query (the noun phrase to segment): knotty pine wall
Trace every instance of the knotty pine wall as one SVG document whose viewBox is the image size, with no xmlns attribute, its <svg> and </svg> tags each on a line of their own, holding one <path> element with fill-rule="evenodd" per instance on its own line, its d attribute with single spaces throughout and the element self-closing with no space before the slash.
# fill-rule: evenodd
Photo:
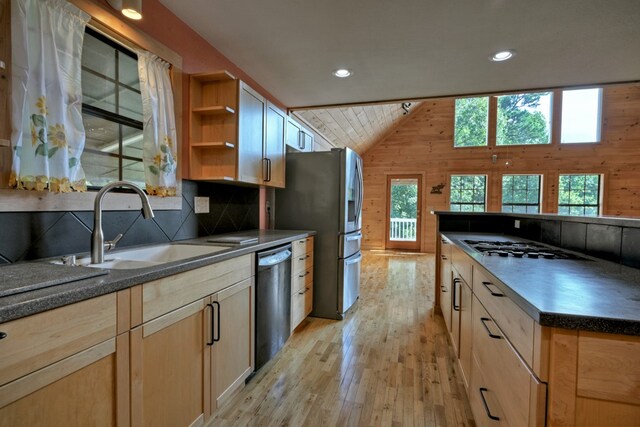
<svg viewBox="0 0 640 427">
<path fill-rule="evenodd" d="M 605 87 L 603 94 L 603 118 L 601 144 L 586 144 L 560 145 L 558 128 L 552 131 L 552 144 L 541 146 L 498 146 L 463 148 L 453 148 L 454 118 L 454 97 L 426 101 L 391 135 L 364 153 L 364 205 L 363 209 L 364 247 L 370 249 L 380 249 L 385 247 L 387 190 L 386 185 L 387 175 L 406 174 L 421 174 L 423 178 L 421 252 L 435 252 L 435 216 L 429 213 L 433 210 L 449 210 L 450 174 L 487 174 L 487 210 L 497 212 L 501 209 L 501 174 L 543 174 L 543 192 L 542 213 L 557 213 L 557 189 L 558 175 L 568 173 L 603 173 L 603 215 L 630 217 L 640 217 L 640 84 Z M 431 187 L 444 183 L 442 194 L 431 194 Z M 497 163 L 492 163 L 491 156 L 498 155 Z M 504 165 L 508 159 L 510 166 Z"/>
</svg>

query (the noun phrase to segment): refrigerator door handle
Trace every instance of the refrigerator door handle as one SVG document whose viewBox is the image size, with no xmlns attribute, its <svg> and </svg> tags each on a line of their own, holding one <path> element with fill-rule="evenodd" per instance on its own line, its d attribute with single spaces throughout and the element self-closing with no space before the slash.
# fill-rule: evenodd
<svg viewBox="0 0 640 427">
<path fill-rule="evenodd" d="M 347 265 L 351 265 L 360 262 L 362 258 L 362 255 L 358 254 L 354 259 L 351 259 L 345 260 L 345 264 Z"/>
<path fill-rule="evenodd" d="M 346 240 L 349 241 L 361 240 L 363 236 L 361 232 L 360 232 L 355 235 L 346 237 Z"/>
<path fill-rule="evenodd" d="M 358 174 L 358 184 L 359 188 L 358 201 L 358 209 L 356 217 L 356 221 L 359 221 L 360 217 L 362 213 L 363 203 L 363 194 L 364 190 L 363 181 L 363 176 L 362 167 L 360 163 L 362 161 L 358 158 L 356 161 L 356 167 Z"/>
</svg>

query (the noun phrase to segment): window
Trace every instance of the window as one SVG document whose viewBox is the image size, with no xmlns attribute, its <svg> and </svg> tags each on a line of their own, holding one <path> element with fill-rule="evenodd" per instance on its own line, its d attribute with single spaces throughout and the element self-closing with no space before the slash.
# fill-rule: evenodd
<svg viewBox="0 0 640 427">
<path fill-rule="evenodd" d="M 600 175 L 593 174 L 587 175 L 559 175 L 559 194 L 558 213 L 564 215 L 595 216 L 599 215 L 600 211 L 600 199 L 601 179 Z"/>
<path fill-rule="evenodd" d="M 602 88 L 596 88 L 594 89 L 570 90 L 563 91 L 562 100 L 562 112 L 561 143 L 594 143 L 600 141 Z"/>
<path fill-rule="evenodd" d="M 540 201 L 541 175 L 503 175 L 502 180 L 502 212 L 521 213 L 540 213 Z"/>
<path fill-rule="evenodd" d="M 488 123 L 489 97 L 477 97 L 475 98 L 463 98 L 455 100 L 455 126 L 454 147 L 462 147 L 486 146 L 488 139 Z"/>
<path fill-rule="evenodd" d="M 486 175 L 451 175 L 450 202 L 450 211 L 475 212 L 484 212 L 486 200 Z"/>
<path fill-rule="evenodd" d="M 145 179 L 142 158 L 142 105 L 138 73 L 137 56 L 130 51 L 94 30 L 87 28 L 84 40 L 82 62 L 83 118 L 86 135 L 86 142 L 81 161 L 89 187 L 100 187 L 110 182 L 124 179 L 138 184 L 144 188 Z"/>
<path fill-rule="evenodd" d="M 522 145 L 549 144 L 551 140 L 551 116 L 552 92 L 544 93 L 525 93 L 501 96 L 497 96 L 497 118 L 496 145 Z"/>
</svg>

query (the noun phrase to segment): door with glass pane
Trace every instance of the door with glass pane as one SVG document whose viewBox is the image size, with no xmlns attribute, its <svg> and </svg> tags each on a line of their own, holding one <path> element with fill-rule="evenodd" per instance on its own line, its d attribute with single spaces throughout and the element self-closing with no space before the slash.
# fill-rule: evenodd
<svg viewBox="0 0 640 427">
<path fill-rule="evenodd" d="M 386 248 L 391 249 L 401 249 L 420 250 L 421 210 L 421 175 L 392 175 L 387 177 L 387 216 L 386 239 Z"/>
</svg>

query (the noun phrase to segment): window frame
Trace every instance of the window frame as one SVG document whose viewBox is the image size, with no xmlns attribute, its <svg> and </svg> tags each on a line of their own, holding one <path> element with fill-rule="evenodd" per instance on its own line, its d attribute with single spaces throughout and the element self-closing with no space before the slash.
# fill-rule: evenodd
<svg viewBox="0 0 640 427">
<path fill-rule="evenodd" d="M 516 176 L 538 176 L 538 201 L 536 204 L 532 203 L 510 203 L 506 206 L 524 206 L 526 207 L 531 206 L 535 206 L 538 208 L 538 212 L 532 212 L 534 214 L 538 214 L 542 213 L 543 187 L 543 174 L 541 173 L 538 174 L 534 173 L 523 173 L 519 174 L 501 174 L 501 212 L 506 213 L 517 213 L 519 212 L 507 211 L 504 210 L 505 205 L 504 200 L 504 177 L 509 176 L 515 177 Z M 511 191 L 512 193 L 516 190 L 512 189 Z M 528 191 L 528 182 L 527 184 L 527 193 Z M 530 212 L 524 212 L 529 214 Z"/>
<path fill-rule="evenodd" d="M 488 192 L 488 174 L 471 174 L 465 173 L 455 174 L 449 174 L 449 210 L 453 212 L 487 212 Z M 479 205 L 483 205 L 483 211 L 476 211 L 475 209 L 471 211 L 462 211 L 461 209 L 457 210 L 452 209 L 454 202 L 452 202 L 452 187 L 453 177 L 467 177 L 465 176 L 478 177 L 484 177 L 484 194 L 483 203 L 469 202 L 455 202 L 456 205 L 470 205 L 474 206 Z M 474 190 L 474 195 L 475 193 L 475 187 Z"/>
<path fill-rule="evenodd" d="M 558 176 L 558 183 L 557 214 L 565 216 L 586 216 L 593 217 L 593 215 L 588 215 L 584 214 L 584 208 L 589 207 L 597 207 L 597 212 L 596 217 L 602 215 L 603 203 L 603 182 L 604 178 L 603 174 L 599 173 L 559 173 Z M 597 205 L 579 204 L 566 204 L 560 203 L 560 180 L 562 176 L 598 176 Z M 573 215 L 569 213 L 565 214 L 560 212 L 560 208 L 565 206 L 570 208 L 573 207 L 583 207 L 583 213 L 580 215 Z"/>
</svg>

